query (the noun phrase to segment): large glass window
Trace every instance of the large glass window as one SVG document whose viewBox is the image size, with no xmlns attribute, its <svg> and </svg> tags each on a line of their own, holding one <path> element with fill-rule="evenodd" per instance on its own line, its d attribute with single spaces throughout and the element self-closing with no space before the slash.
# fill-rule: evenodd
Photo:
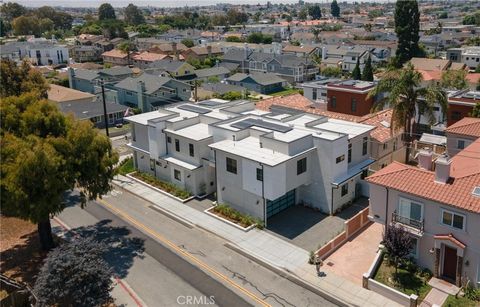
<svg viewBox="0 0 480 307">
<path fill-rule="evenodd" d="M 352 112 L 356 112 L 357 102 L 355 98 L 352 98 L 351 103 L 351 110 Z"/>
<path fill-rule="evenodd" d="M 308 159 L 304 158 L 297 161 L 297 175 L 299 175 L 305 172 L 306 172 L 307 168 L 307 160 Z"/>
<path fill-rule="evenodd" d="M 465 147 L 465 141 L 463 140 L 457 140 L 457 148 L 460 149 L 464 149 Z"/>
<path fill-rule="evenodd" d="M 342 184 L 341 191 L 341 195 L 342 197 L 348 194 L 348 183 L 347 183 L 343 185 Z"/>
<path fill-rule="evenodd" d="M 340 155 L 342 156 L 338 156 L 336 159 L 336 162 L 337 164 L 343 161 L 344 161 L 345 157 L 345 155 Z"/>
<path fill-rule="evenodd" d="M 398 214 L 402 217 L 403 217 L 409 220 L 417 221 L 421 221 L 423 220 L 422 211 L 422 205 L 413 201 L 406 199 L 400 198 L 398 210 Z"/>
<path fill-rule="evenodd" d="M 181 172 L 179 170 L 175 169 L 174 170 L 174 178 L 179 181 L 181 181 Z"/>
<path fill-rule="evenodd" d="M 235 174 L 237 174 L 237 161 L 234 159 L 228 158 L 227 156 L 226 161 L 226 168 L 228 172 Z"/>
<path fill-rule="evenodd" d="M 450 211 L 444 210 L 442 210 L 442 223 L 445 225 L 458 229 L 463 230 L 464 226 L 465 216 Z"/>
<path fill-rule="evenodd" d="M 336 104 L 337 100 L 336 102 L 336 98 L 337 97 L 333 96 L 331 98 L 331 106 L 332 108 L 336 108 Z"/>
<path fill-rule="evenodd" d="M 256 179 L 259 181 L 263 181 L 263 169 L 259 168 L 256 168 Z"/>
<path fill-rule="evenodd" d="M 178 152 L 180 152 L 180 144 L 178 139 L 175 139 L 175 150 Z"/>
</svg>

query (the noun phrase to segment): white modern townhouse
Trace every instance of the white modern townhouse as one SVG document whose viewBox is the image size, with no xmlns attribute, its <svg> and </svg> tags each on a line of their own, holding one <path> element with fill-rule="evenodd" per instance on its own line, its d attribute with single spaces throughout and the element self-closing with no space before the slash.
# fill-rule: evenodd
<svg viewBox="0 0 480 307">
<path fill-rule="evenodd" d="M 154 175 L 161 179 L 175 184 L 197 195 L 216 193 L 218 203 L 224 203 L 266 222 L 269 217 L 292 205 L 301 204 L 307 205 L 332 215 L 357 197 L 368 194 L 368 187 L 364 181 L 369 165 L 375 161 L 370 158 L 369 136 L 374 126 L 333 119 L 311 114 L 292 112 L 274 113 L 255 109 L 255 104 L 247 101 L 233 101 L 209 100 L 195 104 L 187 103 L 126 118 L 132 125 L 132 142 L 130 146 L 134 151 L 134 162 L 137 169 Z"/>
</svg>

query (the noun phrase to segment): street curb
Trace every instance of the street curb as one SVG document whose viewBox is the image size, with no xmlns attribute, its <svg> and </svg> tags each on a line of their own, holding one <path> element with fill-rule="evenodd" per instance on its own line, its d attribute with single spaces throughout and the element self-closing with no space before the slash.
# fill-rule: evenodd
<svg viewBox="0 0 480 307">
<path fill-rule="evenodd" d="M 118 184 L 114 182 L 112 184 L 125 191 L 136 197 L 140 198 L 150 204 L 152 204 L 147 207 L 168 217 L 181 224 L 191 229 L 194 228 L 194 224 L 188 222 L 174 214 L 169 212 L 162 208 L 154 204 L 154 203 L 147 199 L 125 188 L 119 184 Z"/>
<path fill-rule="evenodd" d="M 158 212 L 164 215 L 181 224 L 187 227 L 188 228 L 193 229 L 194 227 L 194 225 L 175 215 L 156 205 L 151 205 L 147 208 L 149 208 Z"/>
<path fill-rule="evenodd" d="M 319 295 L 329 301 L 339 306 L 353 306 L 346 302 L 337 298 L 326 292 L 316 287 L 300 278 L 285 270 L 280 268 L 257 256 L 255 256 L 245 251 L 233 243 L 227 242 L 224 246 L 240 254 L 258 264 L 274 272 L 280 276 L 310 291 Z"/>
</svg>

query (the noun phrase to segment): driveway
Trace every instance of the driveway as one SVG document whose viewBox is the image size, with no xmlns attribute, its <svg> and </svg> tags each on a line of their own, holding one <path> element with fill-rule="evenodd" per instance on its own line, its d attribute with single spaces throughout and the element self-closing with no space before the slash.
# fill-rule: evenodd
<svg viewBox="0 0 480 307">
<path fill-rule="evenodd" d="M 383 226 L 377 223 L 373 223 L 358 234 L 353 237 L 328 257 L 324 261 L 323 270 L 332 272 L 339 276 L 343 277 L 359 285 L 362 285 L 362 275 L 368 271 L 374 259 L 380 243 L 382 239 L 383 230 Z"/>
<path fill-rule="evenodd" d="M 313 251 L 318 249 L 344 230 L 344 222 L 352 217 L 369 204 L 367 198 L 362 198 L 335 216 L 330 216 L 306 207 L 300 206 L 293 206 L 288 208 L 269 218 L 267 225 L 267 231 L 291 243 L 308 251 Z"/>
</svg>

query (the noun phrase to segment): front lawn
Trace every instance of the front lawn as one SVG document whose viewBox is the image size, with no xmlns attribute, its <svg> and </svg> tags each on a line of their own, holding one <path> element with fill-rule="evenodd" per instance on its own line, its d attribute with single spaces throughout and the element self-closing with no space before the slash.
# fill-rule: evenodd
<svg viewBox="0 0 480 307">
<path fill-rule="evenodd" d="M 149 184 L 166 192 L 174 196 L 184 200 L 192 196 L 191 193 L 171 183 L 160 180 L 154 176 L 149 174 L 137 171 L 131 174 L 134 177 Z"/>
<path fill-rule="evenodd" d="M 125 176 L 126 175 L 135 171 L 133 160 L 134 159 L 130 157 L 122 161 L 120 165 L 118 167 L 118 173 Z"/>
<path fill-rule="evenodd" d="M 480 302 L 476 302 L 471 300 L 464 297 L 460 297 L 460 295 L 457 299 L 455 296 L 449 295 L 447 299 L 443 305 L 441 306 L 446 307 L 471 307 L 480 306 Z"/>
<path fill-rule="evenodd" d="M 393 265 L 389 265 L 388 260 L 384 259 L 378 269 L 375 275 L 374 279 L 388 286 L 396 289 L 408 295 L 415 294 L 419 296 L 418 302 L 420 303 L 425 297 L 431 289 L 427 282 L 430 277 L 429 274 L 422 274 L 418 270 L 414 270 L 412 265 L 409 271 L 404 267 L 398 268 L 397 282 L 394 278 L 395 272 L 395 268 Z"/>
</svg>

